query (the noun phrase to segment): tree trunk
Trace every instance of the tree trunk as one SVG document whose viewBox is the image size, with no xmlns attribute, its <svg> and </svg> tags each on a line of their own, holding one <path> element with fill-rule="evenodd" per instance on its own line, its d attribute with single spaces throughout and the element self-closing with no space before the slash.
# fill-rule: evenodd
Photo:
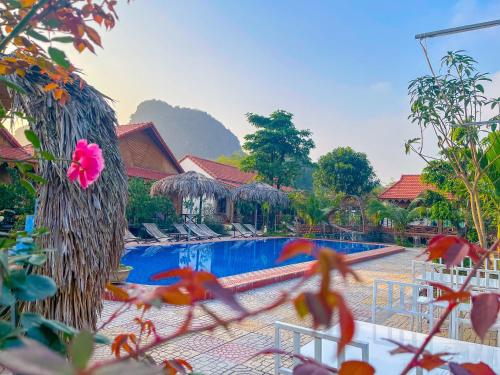
<svg viewBox="0 0 500 375">
<path fill-rule="evenodd" d="M 123 237 L 126 225 L 125 208 L 127 197 L 127 182 L 119 150 L 115 129 L 116 120 L 114 112 L 97 91 L 87 85 L 80 89 L 78 80 L 71 86 L 67 85 L 71 98 L 63 107 L 53 99 L 52 94 L 44 92 L 43 87 L 47 82 L 45 78 L 33 74 L 20 82 L 28 94 L 15 96 L 16 107 L 34 119 L 31 127 L 41 141 L 41 149 L 52 153 L 56 158 L 71 159 L 76 143 L 81 138 L 97 144 L 102 148 L 105 161 L 105 168 L 98 181 L 84 191 L 77 183 L 71 183 L 66 176 L 69 161 L 40 162 L 38 173 L 49 182 L 39 186 L 39 205 L 35 226 L 48 228 L 49 234 L 39 239 L 39 246 L 54 250 L 47 254 L 48 259 L 41 272 L 53 278 L 59 288 L 57 294 L 52 298 L 37 302 L 35 306 L 28 306 L 50 319 L 55 319 L 80 329 L 95 329 L 102 306 L 101 296 L 108 281 L 110 272 L 118 267 L 124 246 Z"/>
<path fill-rule="evenodd" d="M 474 225 L 478 236 L 479 242 L 481 247 L 486 248 L 487 246 L 486 233 L 484 227 L 484 222 L 482 216 L 480 205 L 478 197 L 478 192 L 474 189 L 469 189 L 469 195 L 471 207 L 471 211 Z"/>
</svg>

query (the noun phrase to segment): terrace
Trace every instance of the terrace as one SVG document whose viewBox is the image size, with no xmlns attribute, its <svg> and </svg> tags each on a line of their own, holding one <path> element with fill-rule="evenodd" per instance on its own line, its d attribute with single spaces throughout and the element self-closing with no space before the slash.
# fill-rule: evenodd
<svg viewBox="0 0 500 375">
<path fill-rule="evenodd" d="M 228 330 L 220 327 L 210 331 L 188 335 L 156 348 L 150 353 L 154 359 L 173 358 L 180 354 L 191 363 L 198 372 L 209 374 L 274 374 L 274 359 L 272 355 L 254 355 L 260 351 L 274 346 L 274 322 L 279 321 L 304 326 L 310 326 L 312 322 L 309 318 L 303 320 L 299 318 L 290 304 L 286 304 L 271 311 L 231 325 Z M 338 275 L 333 279 L 345 296 L 357 320 L 371 322 L 371 311 L 373 284 L 374 279 L 383 279 L 404 282 L 412 282 L 411 262 L 421 251 L 417 249 L 407 249 L 406 251 L 379 259 L 367 260 L 352 266 L 361 278 L 361 282 L 344 284 Z M 292 288 L 298 280 L 289 280 L 238 294 L 238 299 L 247 309 L 256 309 L 276 299 L 282 290 Z M 147 316 L 154 320 L 159 333 L 165 335 L 174 332 L 182 320 L 182 314 L 186 309 L 169 307 L 151 310 Z M 130 332 L 136 330 L 136 325 L 129 323 L 136 313 L 131 311 L 113 323 L 102 332 L 111 337 L 122 332 Z M 399 314 L 391 314 L 381 319 L 376 323 L 404 329 L 411 330 L 410 318 Z M 218 301 L 206 301 L 206 306 L 227 318 L 234 316 L 234 312 Z M 214 323 L 213 319 L 201 310 L 197 310 L 193 328 Z M 119 306 L 119 302 L 107 301 L 101 319 L 105 320 Z M 482 343 L 471 329 L 466 329 L 463 339 L 469 342 Z M 497 344 L 495 335 L 491 332 L 482 344 L 494 346 Z M 312 290 L 317 288 L 318 280 L 310 280 L 301 289 Z M 105 346 L 96 355 L 96 359 L 109 357 L 109 349 Z M 290 336 L 285 336 L 285 347 L 291 348 L 292 342 Z M 440 335 L 446 337 L 449 333 L 444 329 Z M 307 339 L 302 344 L 307 344 Z"/>
</svg>

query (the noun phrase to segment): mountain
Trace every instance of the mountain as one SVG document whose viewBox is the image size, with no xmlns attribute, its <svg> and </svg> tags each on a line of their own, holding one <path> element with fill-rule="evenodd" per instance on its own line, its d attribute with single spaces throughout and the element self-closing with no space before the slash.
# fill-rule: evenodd
<svg viewBox="0 0 500 375">
<path fill-rule="evenodd" d="M 214 159 L 222 155 L 230 155 L 236 152 L 241 152 L 241 146 L 237 137 L 220 122 L 207 113 L 196 109 L 175 107 L 161 100 L 148 100 L 139 104 L 135 113 L 131 115 L 130 122 L 132 123 L 152 121 L 155 125 L 162 136 L 177 158 L 179 159 L 188 154 L 210 159 Z"/>
</svg>

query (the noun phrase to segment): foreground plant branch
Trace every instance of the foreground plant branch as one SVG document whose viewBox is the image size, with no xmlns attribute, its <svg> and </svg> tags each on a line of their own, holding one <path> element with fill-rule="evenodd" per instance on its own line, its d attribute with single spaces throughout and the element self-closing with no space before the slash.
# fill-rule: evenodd
<svg viewBox="0 0 500 375">
<path fill-rule="evenodd" d="M 417 365 L 419 357 L 423 354 L 426 348 L 432 339 L 440 330 L 445 320 L 460 302 L 458 301 L 449 301 L 449 304 L 422 344 L 418 349 L 401 374 L 404 375 Z M 461 287 L 456 293 L 459 294 L 466 291 L 472 279 L 488 257 L 494 253 L 499 243 L 499 239 L 497 239 L 493 245 L 485 252 L 475 264 L 472 270 L 466 278 Z"/>
</svg>

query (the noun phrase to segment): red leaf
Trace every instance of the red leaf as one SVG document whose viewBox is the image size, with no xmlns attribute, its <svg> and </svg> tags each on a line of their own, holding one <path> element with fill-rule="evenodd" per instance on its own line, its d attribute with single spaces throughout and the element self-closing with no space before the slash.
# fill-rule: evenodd
<svg viewBox="0 0 500 375">
<path fill-rule="evenodd" d="M 475 264 L 476 263 L 479 262 L 480 259 L 482 255 L 488 251 L 475 244 L 471 244 L 470 247 L 469 252 L 469 256 Z"/>
<path fill-rule="evenodd" d="M 417 361 L 417 366 L 418 366 L 427 370 L 428 371 L 446 364 L 446 361 L 441 358 L 441 355 L 444 355 L 449 353 L 434 354 L 426 353 L 422 355 L 422 358 Z"/>
<path fill-rule="evenodd" d="M 448 267 L 459 264 L 469 252 L 470 247 L 470 243 L 464 239 L 457 236 L 451 236 L 439 235 L 434 237 L 429 243 L 429 245 L 426 251 L 428 254 L 428 260 L 434 260 L 442 257 Z"/>
<path fill-rule="evenodd" d="M 482 362 L 476 363 L 466 363 L 458 364 L 450 361 L 449 366 L 450 371 L 454 375 L 495 375 L 496 373 L 486 364 Z"/>
<path fill-rule="evenodd" d="M 319 295 L 309 292 L 305 292 L 304 295 L 306 304 L 309 311 L 313 318 L 313 325 L 316 327 L 322 325 L 329 326 L 331 322 L 332 313 L 332 309 L 327 307 L 321 299 Z"/>
<path fill-rule="evenodd" d="M 430 285 L 443 291 L 444 293 L 439 296 L 435 301 L 447 301 L 451 303 L 458 303 L 466 300 L 470 298 L 470 292 L 466 291 L 456 291 L 442 284 L 433 282 L 429 282 L 429 286 Z"/>
<path fill-rule="evenodd" d="M 106 286 L 106 289 L 110 291 L 114 297 L 115 297 L 120 300 L 129 300 L 130 298 L 129 294 L 123 289 L 117 286 L 110 283 L 109 282 Z"/>
<path fill-rule="evenodd" d="M 188 277 L 192 275 L 193 271 L 191 268 L 187 267 L 188 268 L 182 268 L 170 270 L 158 273 L 152 276 L 151 275 L 151 280 L 158 280 L 167 278 L 178 277 L 183 278 Z"/>
<path fill-rule="evenodd" d="M 354 335 L 355 328 L 354 319 L 351 310 L 347 306 L 342 296 L 338 295 L 339 303 L 338 301 L 339 315 L 340 326 L 341 332 L 341 336 L 340 340 L 338 344 L 337 352 L 341 353 L 346 345 L 351 341 Z"/>
<path fill-rule="evenodd" d="M 306 362 L 298 365 L 294 367 L 293 371 L 293 375 L 331 375 L 332 373 L 328 370 L 319 364 L 317 363 L 310 362 Z"/>
<path fill-rule="evenodd" d="M 240 312 L 244 314 L 246 311 L 236 299 L 234 294 L 230 290 L 225 288 L 216 280 L 209 280 L 203 284 L 206 290 L 212 293 L 214 297 L 222 301 L 235 310 Z"/>
<path fill-rule="evenodd" d="M 314 243 L 311 241 L 303 239 L 298 239 L 290 242 L 285 245 L 282 250 L 280 256 L 277 260 L 278 263 L 282 262 L 286 260 L 294 257 L 301 254 L 311 255 L 314 248 Z"/>
<path fill-rule="evenodd" d="M 392 355 L 397 354 L 407 353 L 411 353 L 415 354 L 418 350 L 418 348 L 412 345 L 408 344 L 403 344 L 391 339 L 384 339 L 387 341 L 397 346 L 396 348 L 388 352 Z"/>
<path fill-rule="evenodd" d="M 352 360 L 343 362 L 341 366 L 339 371 L 339 375 L 372 375 L 375 373 L 375 369 L 369 364 L 361 361 Z"/>
<path fill-rule="evenodd" d="M 164 368 L 164 369 L 168 371 L 167 373 L 170 375 L 174 375 L 178 373 L 183 374 L 187 374 L 186 370 L 187 368 L 190 372 L 194 369 L 192 367 L 186 360 L 182 359 L 174 359 L 170 360 L 166 360 L 163 362 Z"/>
<path fill-rule="evenodd" d="M 484 293 L 472 297 L 471 323 L 474 330 L 482 340 L 489 329 L 496 321 L 500 308 L 500 294 Z"/>
</svg>

